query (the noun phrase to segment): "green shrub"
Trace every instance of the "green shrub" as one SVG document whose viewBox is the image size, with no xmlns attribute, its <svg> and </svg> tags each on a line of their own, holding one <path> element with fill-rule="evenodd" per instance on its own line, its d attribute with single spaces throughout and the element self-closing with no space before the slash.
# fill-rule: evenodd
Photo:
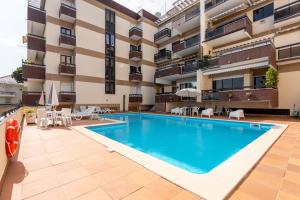
<svg viewBox="0 0 300 200">
<path fill-rule="evenodd" d="M 278 71 L 271 67 L 270 66 L 266 73 L 265 87 L 266 86 L 268 88 L 277 88 L 277 87 L 279 80 L 278 75 Z"/>
</svg>

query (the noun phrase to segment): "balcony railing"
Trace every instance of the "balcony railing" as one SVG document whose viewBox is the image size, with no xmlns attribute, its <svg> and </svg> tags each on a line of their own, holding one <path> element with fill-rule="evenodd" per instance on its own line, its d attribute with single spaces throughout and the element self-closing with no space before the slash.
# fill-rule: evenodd
<svg viewBox="0 0 300 200">
<path fill-rule="evenodd" d="M 70 35 L 64 34 L 61 33 L 59 39 L 59 43 L 61 44 L 75 47 L 76 45 L 76 37 L 74 35 Z"/>
<path fill-rule="evenodd" d="M 4 91 L 0 91 L 0 97 L 15 97 L 16 93 L 17 92 Z"/>
<path fill-rule="evenodd" d="M 227 0 L 206 0 L 205 3 L 205 11 L 206 11 L 215 7 L 225 2 Z"/>
<path fill-rule="evenodd" d="M 206 32 L 206 41 L 207 41 L 221 37 L 231 33 L 245 29 L 248 33 L 250 35 L 252 35 L 252 24 L 248 17 L 246 16 L 244 16 L 240 18 L 230 22 L 218 27 L 211 29 L 207 29 Z"/>
<path fill-rule="evenodd" d="M 46 13 L 43 9 L 42 11 L 41 9 L 31 5 L 28 5 L 27 18 L 28 20 L 43 24 L 47 23 L 46 22 Z"/>
<path fill-rule="evenodd" d="M 138 61 L 142 60 L 143 55 L 142 52 L 143 51 L 135 50 L 137 51 L 131 50 L 129 53 L 129 59 L 134 61 Z"/>
<path fill-rule="evenodd" d="M 195 17 L 196 17 L 200 15 L 200 7 L 196 6 L 198 7 L 185 14 L 185 22 L 186 22 L 194 18 Z"/>
<path fill-rule="evenodd" d="M 22 75 L 24 79 L 45 79 L 45 65 L 41 64 L 37 64 L 29 62 L 23 61 L 22 64 Z"/>
<path fill-rule="evenodd" d="M 198 35 L 196 36 L 195 36 L 180 42 L 180 43 L 177 44 L 172 47 L 173 53 L 177 53 L 178 52 L 189 48 L 194 46 L 199 45 L 200 41 L 200 36 Z"/>
<path fill-rule="evenodd" d="M 169 76 L 177 74 L 181 74 L 182 70 L 180 65 L 175 64 L 170 66 L 158 68 L 155 73 L 155 78 L 160 78 L 162 77 Z"/>
<path fill-rule="evenodd" d="M 142 94 L 129 94 L 129 102 L 132 103 L 142 103 L 143 99 Z"/>
<path fill-rule="evenodd" d="M 274 17 L 275 23 L 288 19 L 292 17 L 297 16 L 300 14 L 300 1 L 298 0 L 278 8 L 274 10 Z"/>
<path fill-rule="evenodd" d="M 22 95 L 22 104 L 26 106 L 37 106 L 42 93 L 40 92 L 34 92 L 24 91 Z M 45 96 L 45 93 L 44 94 Z"/>
<path fill-rule="evenodd" d="M 143 77 L 142 73 L 136 73 L 138 72 L 133 73 L 133 72 L 129 74 L 129 81 L 136 82 L 141 82 Z"/>
<path fill-rule="evenodd" d="M 157 63 L 163 62 L 171 60 L 172 56 L 171 57 L 172 52 L 169 50 L 165 50 L 167 51 L 163 51 L 158 53 L 154 55 L 154 62 Z"/>
<path fill-rule="evenodd" d="M 59 73 L 61 74 L 72 75 L 76 75 L 76 65 L 74 64 L 64 63 L 60 63 L 59 68 Z"/>
<path fill-rule="evenodd" d="M 155 98 L 155 102 L 158 103 L 173 102 L 180 102 L 181 100 L 181 98 L 174 93 L 164 93 L 160 94 L 156 94 Z"/>
<path fill-rule="evenodd" d="M 192 63 L 187 63 L 182 66 L 182 74 L 186 74 L 190 73 L 195 72 L 200 69 L 200 66 L 198 61 L 196 61 Z"/>
<path fill-rule="evenodd" d="M 75 103 L 76 101 L 76 93 L 74 92 L 65 91 L 61 91 L 60 93 L 59 91 L 59 100 L 60 102 L 71 103 Z"/>
<path fill-rule="evenodd" d="M 172 29 L 166 28 L 160 31 L 154 35 L 154 42 L 156 42 L 162 39 L 162 38 L 169 37 L 170 39 L 171 35 L 171 30 Z"/>
<path fill-rule="evenodd" d="M 31 34 L 28 34 L 27 36 L 27 40 L 28 50 L 32 50 L 36 51 L 45 52 L 46 50 L 46 41 L 44 37 L 39 36 Z"/>
<path fill-rule="evenodd" d="M 205 101 L 225 101 L 244 102 L 268 102 L 274 107 L 278 106 L 278 91 L 277 89 L 269 88 L 256 88 L 256 89 L 252 87 L 241 87 L 241 89 L 229 90 L 224 91 L 220 90 L 205 90 L 201 91 L 202 95 L 202 100 Z"/>
<path fill-rule="evenodd" d="M 138 40 L 142 38 L 143 37 L 143 33 L 142 29 L 141 29 L 137 27 L 134 27 L 130 29 L 129 32 L 129 37 L 134 40 Z"/>
<path fill-rule="evenodd" d="M 76 8 L 72 6 L 65 4 L 66 3 L 61 3 L 61 6 L 59 12 L 60 17 L 62 17 L 62 15 L 66 15 L 67 16 L 75 19 L 76 17 Z"/>
<path fill-rule="evenodd" d="M 288 45 L 280 47 L 276 50 L 278 50 L 278 59 L 279 61 L 283 60 L 287 60 L 291 59 L 300 58 L 300 43 L 295 43 L 297 44 Z"/>
</svg>

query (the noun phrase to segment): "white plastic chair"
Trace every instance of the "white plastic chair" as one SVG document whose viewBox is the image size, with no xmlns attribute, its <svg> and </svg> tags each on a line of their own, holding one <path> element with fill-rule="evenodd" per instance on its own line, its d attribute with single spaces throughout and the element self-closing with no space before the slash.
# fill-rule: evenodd
<svg viewBox="0 0 300 200">
<path fill-rule="evenodd" d="M 240 120 L 240 118 L 245 118 L 244 111 L 241 109 L 238 110 L 230 112 L 229 117 L 229 119 L 234 118 L 238 118 L 236 119 Z"/>
<path fill-rule="evenodd" d="M 47 128 L 49 124 L 48 122 L 48 118 L 47 113 L 45 109 L 38 109 L 37 112 L 37 126 L 40 128 Z"/>
<path fill-rule="evenodd" d="M 66 126 L 72 126 L 71 111 L 71 109 L 69 108 L 62 108 L 62 115 L 63 125 Z"/>
<path fill-rule="evenodd" d="M 203 116 L 208 116 L 210 119 L 212 115 L 213 116 L 214 116 L 214 112 L 212 108 L 207 108 L 209 109 L 202 110 L 201 114 L 201 118 Z"/>
<path fill-rule="evenodd" d="M 87 110 L 87 107 L 85 106 L 80 106 L 80 112 L 83 112 Z"/>
<path fill-rule="evenodd" d="M 171 114 L 178 114 L 179 113 L 179 109 L 181 108 L 177 107 L 172 109 L 171 110 Z"/>
<path fill-rule="evenodd" d="M 192 107 L 192 115 L 195 116 L 194 114 L 196 114 L 197 117 L 199 113 L 199 108 L 197 107 Z"/>
</svg>

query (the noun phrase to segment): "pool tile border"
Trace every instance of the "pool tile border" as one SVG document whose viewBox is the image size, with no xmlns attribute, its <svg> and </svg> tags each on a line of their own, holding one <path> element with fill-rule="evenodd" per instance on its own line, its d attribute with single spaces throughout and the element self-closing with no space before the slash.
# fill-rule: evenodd
<svg viewBox="0 0 300 200">
<path fill-rule="evenodd" d="M 286 129 L 289 125 L 281 124 L 274 124 L 273 128 L 265 133 L 221 164 L 206 174 L 194 174 L 163 161 L 125 145 L 89 130 L 83 126 L 72 127 L 73 129 L 98 142 L 104 145 L 108 148 L 117 152 L 132 160 L 172 182 L 175 184 L 196 194 L 203 198 L 216 200 L 225 198 L 235 187 L 251 170 L 260 159 L 280 136 Z M 90 126 L 103 126 L 115 124 L 121 124 L 125 122 L 112 119 L 112 123 L 89 125 Z M 232 122 L 233 120 L 214 119 L 212 120 L 228 121 Z M 249 121 L 242 121 L 246 123 L 254 123 Z M 269 123 L 260 123 L 263 124 L 271 124 Z"/>
</svg>

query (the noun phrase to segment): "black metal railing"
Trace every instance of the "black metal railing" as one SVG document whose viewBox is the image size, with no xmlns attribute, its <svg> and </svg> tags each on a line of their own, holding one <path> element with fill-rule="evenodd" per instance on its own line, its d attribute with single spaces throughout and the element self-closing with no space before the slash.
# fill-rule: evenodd
<svg viewBox="0 0 300 200">
<path fill-rule="evenodd" d="M 160 31 L 154 35 L 154 40 L 155 42 L 165 37 L 171 37 L 171 29 L 167 28 L 164 29 Z"/>
<path fill-rule="evenodd" d="M 162 60 L 167 60 L 171 59 L 172 52 L 169 50 L 164 50 L 166 51 L 162 51 L 154 55 L 154 61 L 157 62 L 161 61 Z"/>
<path fill-rule="evenodd" d="M 225 2 L 227 0 L 208 0 L 206 1 L 205 2 L 205 11 L 206 11 L 221 4 Z"/>
<path fill-rule="evenodd" d="M 275 9 L 274 13 L 274 17 L 275 23 L 289 18 L 293 16 L 299 15 L 300 13 L 300 0 L 293 2 L 289 4 L 283 6 L 276 9 Z"/>
</svg>

